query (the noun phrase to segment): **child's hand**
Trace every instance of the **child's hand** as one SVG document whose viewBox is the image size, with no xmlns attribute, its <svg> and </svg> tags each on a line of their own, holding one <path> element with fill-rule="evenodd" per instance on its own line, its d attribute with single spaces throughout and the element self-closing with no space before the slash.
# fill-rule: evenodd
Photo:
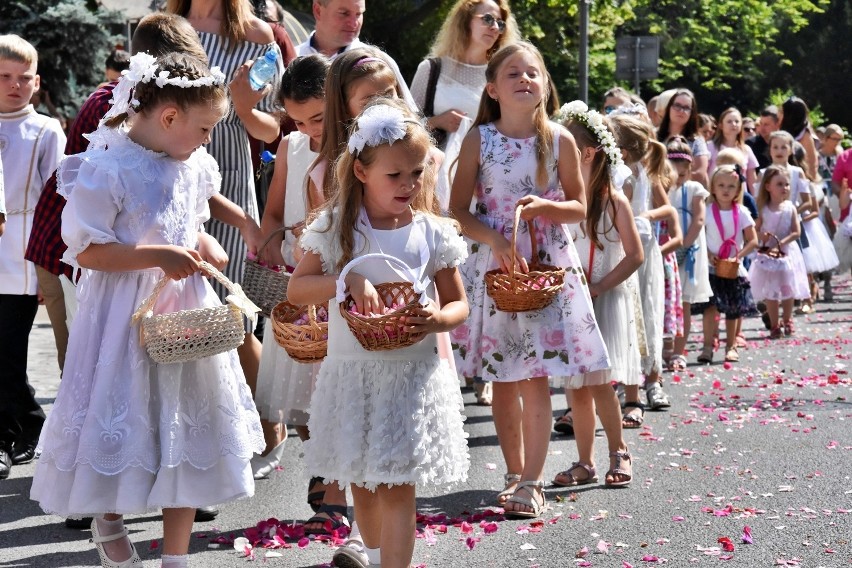
<svg viewBox="0 0 852 568">
<path fill-rule="evenodd" d="M 495 242 L 490 243 L 492 254 L 498 263 L 500 269 L 507 274 L 511 272 L 512 260 L 512 249 L 510 241 L 501 235 L 495 239 Z M 516 269 L 523 273 L 527 273 L 529 271 L 526 260 L 519 255 L 515 254 L 515 265 Z"/>
<path fill-rule="evenodd" d="M 357 311 L 363 315 L 368 315 L 371 313 L 382 314 L 385 307 L 374 286 L 363 276 L 354 272 L 350 272 L 346 277 L 345 282 L 349 293 L 355 302 Z"/>
<path fill-rule="evenodd" d="M 429 299 L 429 305 L 419 307 L 414 316 L 406 316 L 405 321 L 405 331 L 415 335 L 418 341 L 430 333 L 435 333 L 445 331 L 445 327 L 440 306 L 437 305 L 434 300 Z"/>
<path fill-rule="evenodd" d="M 214 237 L 206 233 L 198 233 L 198 249 L 201 259 L 207 262 L 219 270 L 223 269 L 229 260 L 228 254 Z"/>
<path fill-rule="evenodd" d="M 549 205 L 549 201 L 533 195 L 528 195 L 519 199 L 516 203 L 516 205 L 523 205 L 521 212 L 521 219 L 528 221 L 532 221 L 537 217 L 543 215 L 545 208 Z"/>
<path fill-rule="evenodd" d="M 198 271 L 200 267 L 199 264 L 202 259 L 198 251 L 177 246 L 167 245 L 160 250 L 158 261 L 158 265 L 164 272 L 166 276 L 174 280 L 179 280 L 187 277 Z"/>
</svg>

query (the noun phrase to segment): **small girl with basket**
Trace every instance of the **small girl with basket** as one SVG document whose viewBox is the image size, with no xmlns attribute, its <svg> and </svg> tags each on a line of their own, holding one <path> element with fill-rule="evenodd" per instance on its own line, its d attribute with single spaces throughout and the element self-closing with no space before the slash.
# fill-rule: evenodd
<svg viewBox="0 0 852 568">
<path fill-rule="evenodd" d="M 604 480 L 607 486 L 622 487 L 631 484 L 633 475 L 632 459 L 622 435 L 622 415 L 617 396 L 611 386 L 613 380 L 628 385 L 638 385 L 642 377 L 639 330 L 641 325 L 641 306 L 637 306 L 638 284 L 635 274 L 644 259 L 643 246 L 635 222 L 630 202 L 618 187 L 630 176 L 630 169 L 622 162 L 621 151 L 599 112 L 589 109 L 580 100 L 562 106 L 560 115 L 567 129 L 573 136 L 580 151 L 580 165 L 589 205 L 589 215 L 585 221 L 571 226 L 578 253 L 581 257 L 594 303 L 594 313 L 611 359 L 611 369 L 579 373 L 565 379 L 565 388 L 571 391 L 574 430 L 579 459 L 554 479 L 553 484 L 560 486 L 573 486 L 597 483 L 598 477 L 595 466 L 594 446 L 596 413 L 599 418 L 607 436 L 610 464 Z"/>
<path fill-rule="evenodd" d="M 668 159 L 677 173 L 676 187 L 669 191 L 669 200 L 678 211 L 683 235 L 683 247 L 678 250 L 677 259 L 682 290 L 683 324 L 683 334 L 675 337 L 674 348 L 675 356 L 684 356 L 686 343 L 691 329 L 691 305 L 708 302 L 713 293 L 709 281 L 709 271 L 705 230 L 706 198 L 710 195 L 701 184 L 690 179 L 691 174 L 692 154 L 689 143 L 681 137 L 675 136 L 667 142 Z M 712 350 L 709 354 L 703 351 L 698 358 L 699 363 L 710 363 L 712 359 Z"/>
<path fill-rule="evenodd" d="M 330 308 L 328 353 L 320 368 L 309 411 L 310 439 L 305 442 L 305 463 L 309 474 L 350 485 L 364 549 L 341 547 L 338 551 L 382 566 L 398 568 L 410 566 L 415 540 L 415 485 L 455 484 L 466 480 L 469 460 L 458 379 L 437 353 L 436 333 L 451 330 L 468 316 L 468 306 L 457 268 L 468 252 L 455 224 L 439 217 L 434 207 L 434 170 L 429 158 L 432 137 L 401 101 L 380 98 L 367 107 L 353 123 L 347 149 L 336 165 L 337 192 L 300 237 L 304 253 L 288 285 L 288 300 L 296 304 L 319 304 L 334 298 L 343 305 Z M 371 313 L 383 318 L 378 326 L 369 323 Z M 398 303 L 406 307 L 400 319 Z M 406 290 L 405 296 L 388 290 Z"/>
<path fill-rule="evenodd" d="M 472 242 L 472 253 L 462 269 L 472 309 L 470 318 L 453 333 L 460 375 L 479 376 L 493 383 L 493 414 L 499 443 L 507 466 L 505 486 L 496 499 L 510 517 L 539 517 L 545 506 L 543 471 L 548 449 L 551 411 L 549 376 L 570 376 L 609 369 L 609 358 L 599 330 L 581 264 L 566 224 L 579 222 L 586 217 L 586 200 L 574 138 L 561 126 L 549 121 L 545 109 L 550 94 L 546 68 L 538 49 L 522 41 L 502 48 L 490 59 L 486 73 L 487 83 L 475 124 L 463 142 L 450 200 L 450 209 Z M 517 272 L 528 273 L 531 265 L 541 264 L 564 269 L 564 284 L 552 300 L 541 308 L 515 312 L 500 311 L 493 298 L 486 293 L 486 274 L 494 270 L 518 282 Z M 477 199 L 474 213 L 469 212 L 473 196 Z M 532 234 L 539 252 L 533 257 Z M 524 224 L 515 220 L 518 207 Z M 530 290 L 535 299 L 544 291 Z"/>
<path fill-rule="evenodd" d="M 800 248 L 795 242 L 801 232 L 798 211 L 790 199 L 791 190 L 789 174 L 784 166 L 772 165 L 763 170 L 757 201 L 760 214 L 755 227 L 760 245 L 749 271 L 749 278 L 754 299 L 765 302 L 771 325 L 770 338 L 774 339 L 793 334 L 792 313 L 794 300 L 810 298 L 806 269 Z M 779 302 L 783 309 L 783 321 L 779 323 Z"/>
<path fill-rule="evenodd" d="M 702 354 L 712 359 L 714 340 L 718 323 L 717 318 L 719 313 L 725 314 L 726 328 L 726 347 L 725 362 L 739 362 L 737 342 L 738 330 L 743 314 L 755 310 L 746 271 L 741 262 L 757 245 L 757 237 L 754 227 L 755 222 L 742 202 L 744 186 L 741 180 L 741 165 L 716 166 L 710 178 L 711 191 L 710 202 L 707 208 L 706 239 L 710 267 L 709 278 L 713 294 L 708 304 L 692 306 L 697 310 L 703 309 L 704 343 Z"/>
<path fill-rule="evenodd" d="M 153 363 L 146 351 L 164 335 L 150 335 L 129 324 L 136 309 L 146 322 L 176 316 L 168 331 L 178 330 L 164 351 L 179 357 L 180 342 L 218 321 L 184 323 L 190 315 L 224 306 L 199 270 L 204 267 L 196 247 L 200 228 L 210 215 L 208 200 L 218 192 L 221 180 L 215 160 L 202 147 L 228 107 L 224 74 L 193 57 L 174 53 L 156 59 L 142 52 L 131 59 L 130 68 L 113 90 L 114 104 L 84 153 L 68 157 L 58 168 L 59 192 L 68 199 L 62 215 L 62 237 L 69 247 L 62 261 L 86 269 L 78 287 L 79 311 L 72 324 L 64 377 L 39 443 L 41 457 L 36 468 L 31 495 L 45 511 L 67 517 L 93 516 L 92 537 L 104 568 L 126 568 L 143 565 L 124 528 L 122 515 L 163 510 L 163 568 L 188 566 L 187 554 L 195 509 L 253 496 L 250 458 L 265 447 L 259 418 L 234 349 L 211 355 L 208 347 L 222 338 L 217 334 L 183 348 L 202 350 L 202 358 L 172 363 Z M 228 301 L 253 315 L 257 308 L 234 287 Z M 240 343 L 244 337 L 243 321 L 235 307 L 226 309 L 237 316 L 229 332 Z M 122 122 L 134 113 L 130 127 Z"/>
<path fill-rule="evenodd" d="M 269 266 L 295 267 L 299 254 L 296 234 L 300 232 L 307 216 L 307 174 L 310 166 L 317 157 L 322 138 L 325 109 L 324 86 L 329 67 L 329 60 L 320 54 L 294 58 L 282 76 L 278 96 L 287 116 L 293 120 L 297 129 L 282 139 L 277 148 L 274 171 L 261 224 L 267 243 L 259 252 L 261 260 Z M 285 424 L 294 426 L 301 440 L 308 439 L 307 414 L 315 377 L 315 365 L 298 362 L 276 344 L 273 330 L 275 325 L 270 312 L 270 319 L 264 329 L 263 344 L 255 396 L 256 405 L 262 417 L 281 430 L 281 438 L 275 446 L 268 445 L 265 455 L 257 456 L 252 460 L 255 479 L 266 478 L 279 464 L 286 441 L 286 428 L 279 426 Z M 312 489 L 319 481 L 313 480 L 309 483 L 308 502 L 315 513 L 322 503 L 323 493 Z"/>
</svg>

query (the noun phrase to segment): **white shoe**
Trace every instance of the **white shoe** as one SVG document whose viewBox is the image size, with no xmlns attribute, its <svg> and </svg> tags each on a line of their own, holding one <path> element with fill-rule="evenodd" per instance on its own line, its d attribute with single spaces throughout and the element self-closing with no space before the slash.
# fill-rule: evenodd
<svg viewBox="0 0 852 568">
<path fill-rule="evenodd" d="M 125 561 L 117 562 L 109 558 L 104 549 L 103 543 L 118 540 L 128 536 L 128 532 L 125 527 L 121 532 L 107 536 L 101 536 L 98 530 L 96 519 L 93 519 L 91 525 L 92 536 L 91 541 L 95 544 L 99 555 L 102 568 L 127 568 L 142 567 L 143 563 L 138 554 L 133 544 L 130 542 L 131 552 L 131 557 Z"/>
<path fill-rule="evenodd" d="M 266 456 L 255 455 L 252 459 L 251 462 L 254 480 L 265 479 L 278 466 L 283 455 L 286 439 L 272 449 Z"/>
<path fill-rule="evenodd" d="M 333 555 L 331 565 L 340 568 L 368 568 L 371 566 L 362 541 L 358 540 L 350 539 L 335 551 Z"/>
</svg>

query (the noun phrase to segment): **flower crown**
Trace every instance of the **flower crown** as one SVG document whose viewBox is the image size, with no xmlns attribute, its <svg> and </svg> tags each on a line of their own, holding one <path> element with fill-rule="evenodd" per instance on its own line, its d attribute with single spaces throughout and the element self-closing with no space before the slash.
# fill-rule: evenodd
<svg viewBox="0 0 852 568">
<path fill-rule="evenodd" d="M 118 83 L 113 90 L 113 96 L 110 102 L 112 106 L 102 119 L 104 121 L 124 113 L 131 116 L 140 103 L 135 97 L 131 98 L 137 84 L 150 82 L 153 78 L 156 85 L 161 88 L 167 85 L 176 86 L 182 88 L 207 87 L 225 84 L 225 75 L 218 66 L 210 69 L 210 75 L 192 79 L 185 76 L 172 76 L 168 70 L 162 70 L 157 73 L 159 66 L 155 57 L 147 53 L 141 52 L 131 57 L 129 69 L 123 71 Z"/>
<path fill-rule="evenodd" d="M 362 152 L 366 146 L 375 147 L 386 142 L 391 145 L 395 142 L 404 138 L 407 132 L 406 123 L 421 124 L 417 121 L 406 117 L 404 113 L 398 108 L 380 103 L 371 106 L 362 112 L 356 120 L 357 130 L 351 134 L 348 143 L 348 150 L 350 154 L 356 155 Z"/>
<path fill-rule="evenodd" d="M 583 124 L 593 135 L 599 143 L 599 148 L 604 151 L 611 170 L 614 170 L 620 166 L 624 166 L 621 152 L 613 135 L 604 122 L 603 116 L 595 110 L 589 108 L 583 101 L 575 100 L 562 106 L 557 113 L 556 117 L 558 121 L 572 120 Z"/>
</svg>

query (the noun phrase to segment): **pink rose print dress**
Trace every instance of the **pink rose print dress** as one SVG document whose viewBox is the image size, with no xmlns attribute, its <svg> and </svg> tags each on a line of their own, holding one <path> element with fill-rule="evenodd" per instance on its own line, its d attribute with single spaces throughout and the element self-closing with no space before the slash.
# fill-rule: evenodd
<svg viewBox="0 0 852 568">
<path fill-rule="evenodd" d="M 470 256 L 460 268 L 470 307 L 470 315 L 466 323 L 454 330 L 452 335 L 458 371 L 463 376 L 480 376 L 487 381 L 514 382 L 536 377 L 577 375 L 609 368 L 609 357 L 596 321 L 583 270 L 567 227 L 540 217 L 535 220 L 540 262 L 566 268 L 565 284 L 560 294 L 544 309 L 514 314 L 498 311 L 485 290 L 484 274 L 497 266 L 489 246 L 472 241 Z M 479 126 L 481 142 L 479 178 L 475 190 L 476 216 L 481 222 L 503 233 L 507 239 L 511 239 L 515 204 L 522 196 L 535 195 L 556 201 L 564 201 L 564 195 L 556 174 L 556 159 L 551 157 L 547 188 L 536 187 L 535 138 L 519 139 L 508 138 L 499 132 L 493 124 Z M 520 223 L 517 240 L 518 254 L 529 260 L 531 253 L 527 223 Z M 558 125 L 551 124 L 554 135 L 554 156 L 558 156 Z"/>
</svg>

